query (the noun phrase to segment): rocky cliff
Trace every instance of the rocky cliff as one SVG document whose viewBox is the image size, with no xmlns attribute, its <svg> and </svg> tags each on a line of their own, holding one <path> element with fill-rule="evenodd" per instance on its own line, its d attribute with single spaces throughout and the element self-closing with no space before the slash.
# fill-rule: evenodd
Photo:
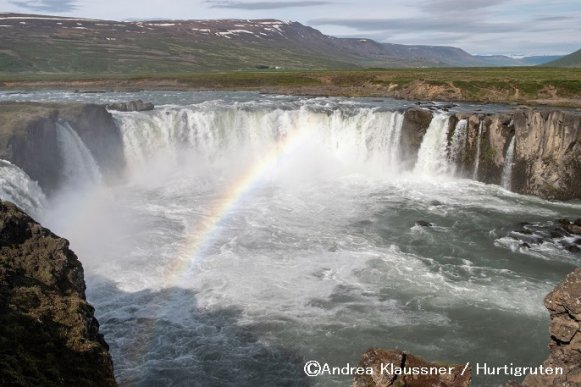
<svg viewBox="0 0 581 387">
<path fill-rule="evenodd" d="M 511 190 L 518 193 L 538 196 L 546 199 L 557 200 L 581 199 L 581 113 L 570 111 L 542 111 L 526 108 L 520 108 L 512 111 L 490 114 L 465 112 L 451 114 L 448 132 L 448 158 L 456 163 L 457 175 L 478 180 L 490 184 L 501 184 L 503 172 L 507 163 L 506 156 L 511 140 L 515 139 L 514 159 L 512 165 Z M 401 146 L 404 152 L 404 165 L 409 168 L 415 164 L 419 147 L 428 127 L 433 113 L 429 109 L 416 109 L 407 110 L 402 130 Z M 452 144 L 455 131 L 459 130 L 457 123 L 462 120 L 466 121 L 466 140 L 458 150 Z"/>
<path fill-rule="evenodd" d="M 112 363 L 105 340 L 99 332 L 99 325 L 94 316 L 94 309 L 86 300 L 82 265 L 69 247 L 68 241 L 57 236 L 41 226 L 11 203 L 0 202 L 0 386 L 115 386 Z"/>
<path fill-rule="evenodd" d="M 61 184 L 63 177 L 63 156 L 58 144 L 57 125 L 59 121 L 68 121 L 91 152 L 107 181 L 112 182 L 119 180 L 125 162 L 121 134 L 111 114 L 102 105 L 88 104 L 50 104 L 28 103 L 8 103 L 0 105 L 0 158 L 11 162 L 19 167 L 38 183 L 47 194 L 54 192 Z"/>
</svg>

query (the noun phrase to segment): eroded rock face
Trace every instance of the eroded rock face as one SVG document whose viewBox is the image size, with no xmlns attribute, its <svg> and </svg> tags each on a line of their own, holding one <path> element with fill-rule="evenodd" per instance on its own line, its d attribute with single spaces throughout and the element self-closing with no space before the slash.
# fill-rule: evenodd
<svg viewBox="0 0 581 387">
<path fill-rule="evenodd" d="M 19 167 L 41 186 L 45 193 L 49 195 L 60 188 L 63 178 L 63 158 L 57 137 L 57 124 L 59 120 L 68 121 L 91 152 L 97 163 L 105 180 L 114 184 L 122 178 L 125 162 L 121 133 L 112 116 L 103 105 L 72 103 L 68 104 L 12 103 L 0 104 L 0 158 L 11 162 Z"/>
<path fill-rule="evenodd" d="M 353 387 L 385 387 L 394 386 L 417 387 L 466 387 L 470 386 L 472 376 L 469 367 L 462 376 L 465 365 L 447 365 L 429 362 L 423 359 L 401 351 L 395 350 L 370 349 L 363 354 L 358 365 L 360 367 L 373 369 L 372 375 L 355 375 L 353 382 Z M 439 369 L 444 368 L 447 372 L 438 372 L 440 375 L 396 375 L 396 372 L 391 372 L 391 365 L 395 368 L 405 369 L 410 370 L 423 368 L 428 369 Z"/>
<path fill-rule="evenodd" d="M 111 113 L 107 111 L 103 105 L 93 104 L 86 104 L 59 109 L 59 117 L 69 122 L 88 148 L 95 159 L 106 181 L 110 183 L 118 183 L 123 177 L 123 172 L 125 164 L 125 159 L 121 132 L 114 119 Z"/>
<path fill-rule="evenodd" d="M 38 104 L 8 104 L 0 106 L 0 158 L 11 162 L 22 169 L 48 193 L 55 191 L 59 184 L 63 167 L 63 160 L 59 151 L 56 133 L 57 114 L 54 110 Z"/>
<path fill-rule="evenodd" d="M 402 164 L 405 169 L 412 169 L 416 162 L 418 154 L 422 141 L 431 122 L 433 117 L 433 113 L 430 110 L 418 108 L 413 108 L 406 111 L 404 115 L 404 119 L 401 132 L 401 144 Z"/>
<path fill-rule="evenodd" d="M 560 111 L 554 111 L 549 113 L 530 110 L 519 110 L 514 115 L 514 122 L 516 133 L 516 159 L 513 186 L 516 192 L 535 195 L 550 199 L 565 200 L 575 198 L 581 198 L 581 115 Z"/>
<path fill-rule="evenodd" d="M 105 340 L 99 332 L 99 325 L 94 316 L 94 308 L 86 301 L 83 267 L 69 247 L 68 241 L 58 237 L 40 225 L 13 204 L 0 201 L 0 385 L 13 386 L 40 386 L 51 385 L 74 386 L 115 386 L 112 363 Z"/>
<path fill-rule="evenodd" d="M 465 156 L 459 160 L 458 170 L 463 171 L 465 176 L 473 179 L 476 161 L 479 128 L 481 129 L 480 146 L 477 180 L 492 184 L 500 184 L 503 170 L 506 162 L 505 158 L 511 139 L 515 137 L 515 149 L 512 170 L 511 188 L 514 192 L 537 196 L 547 199 L 562 200 L 581 199 L 581 115 L 570 111 L 559 111 L 545 112 L 524 108 L 512 112 L 483 115 L 474 113 L 455 113 L 456 119 L 465 119 L 468 123 Z"/>
<path fill-rule="evenodd" d="M 571 273 L 550 293 L 545 298 L 545 306 L 549 311 L 551 320 L 549 328 L 551 340 L 549 344 L 550 353 L 549 357 L 544 363 L 544 367 L 559 367 L 563 369 L 563 375 L 528 375 L 522 385 L 526 387 L 578 387 L 581 383 L 581 267 Z"/>
</svg>

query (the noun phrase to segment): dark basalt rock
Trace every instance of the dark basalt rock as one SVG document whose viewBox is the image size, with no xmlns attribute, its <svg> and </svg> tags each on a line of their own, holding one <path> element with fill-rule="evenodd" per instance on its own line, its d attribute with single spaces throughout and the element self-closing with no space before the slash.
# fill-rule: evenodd
<svg viewBox="0 0 581 387">
<path fill-rule="evenodd" d="M 581 223 L 581 219 L 577 219 L 574 223 L 571 222 L 567 219 L 560 219 L 559 222 L 564 230 L 568 233 L 570 234 L 581 235 L 581 226 L 578 224 Z"/>
<path fill-rule="evenodd" d="M 0 201 L 0 386 L 115 386 L 112 361 L 108 351 L 108 346 L 99 330 L 99 325 L 94 316 L 94 308 L 86 301 L 83 268 L 74 253 L 70 250 L 68 241 L 55 235 L 40 225 L 13 204 Z"/>
<path fill-rule="evenodd" d="M 572 243 L 570 237 L 580 228 L 566 219 L 561 219 L 554 222 L 534 223 L 525 222 L 520 224 L 522 228 L 510 232 L 507 236 L 512 239 L 520 242 L 520 248 L 530 248 L 534 245 L 539 245 L 545 243 L 553 244 L 555 247 L 566 250 L 572 253 L 579 253 L 581 250 L 578 246 L 581 239 L 577 238 Z"/>
<path fill-rule="evenodd" d="M 141 100 L 134 100 L 136 101 L 124 102 L 119 102 L 107 105 L 107 109 L 112 110 L 125 112 L 140 111 L 150 111 L 155 108 L 154 104 L 149 102 L 144 102 Z"/>
</svg>

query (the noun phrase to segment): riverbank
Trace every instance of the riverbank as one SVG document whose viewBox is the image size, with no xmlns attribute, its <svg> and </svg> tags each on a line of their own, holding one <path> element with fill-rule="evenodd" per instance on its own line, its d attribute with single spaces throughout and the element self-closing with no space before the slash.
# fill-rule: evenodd
<svg viewBox="0 0 581 387">
<path fill-rule="evenodd" d="M 0 74 L 0 90 L 14 90 L 23 91 L 43 89 L 71 89 L 86 92 L 150 90 L 235 90 L 298 95 L 358 97 L 391 97 L 404 99 L 464 102 L 546 105 L 557 107 L 581 108 L 581 69 L 535 68 L 425 68 L 421 69 L 383 69 L 297 72 L 289 71 L 226 72 L 127 75 L 117 74 L 33 74 L 29 75 Z"/>
</svg>

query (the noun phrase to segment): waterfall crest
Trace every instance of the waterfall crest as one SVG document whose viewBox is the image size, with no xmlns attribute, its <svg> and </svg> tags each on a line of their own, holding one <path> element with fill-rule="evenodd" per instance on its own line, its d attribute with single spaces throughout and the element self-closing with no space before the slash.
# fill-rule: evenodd
<svg viewBox="0 0 581 387">
<path fill-rule="evenodd" d="M 308 142 L 302 145 L 301 151 L 305 157 L 319 158 L 325 157 L 342 161 L 352 166 L 364 165 L 387 171 L 397 172 L 399 162 L 401 131 L 404 118 L 403 113 L 364 108 L 353 111 L 315 109 L 304 107 L 297 109 L 278 109 L 244 108 L 233 106 L 208 107 L 195 105 L 187 107 L 166 107 L 147 113 L 114 113 L 122 133 L 127 161 L 131 170 L 144 169 L 154 159 L 163 158 L 179 165 L 180 155 L 193 153 L 205 159 L 214 161 L 242 154 L 251 157 L 258 157 L 269 149 L 282 145 L 299 131 L 308 132 Z"/>
<path fill-rule="evenodd" d="M 423 175 L 439 175 L 449 173 L 448 148 L 448 143 L 447 139 L 449 127 L 449 116 L 442 114 L 435 114 L 425 135 L 419 150 L 417 162 L 415 166 L 414 172 Z"/>
<path fill-rule="evenodd" d="M 451 170 L 452 174 L 456 174 L 457 167 L 459 163 L 461 163 L 464 157 L 466 148 L 467 140 L 467 130 L 468 122 L 465 118 L 457 122 L 451 142 L 450 147 L 449 156 L 449 160 L 451 164 Z"/>
<path fill-rule="evenodd" d="M 63 187 L 83 187 L 96 185 L 101 183 L 102 177 L 97 164 L 91 153 L 77 133 L 72 128 L 68 122 L 59 122 L 57 125 L 57 139 L 62 157 L 64 162 L 62 174 L 64 178 Z"/>
<path fill-rule="evenodd" d="M 38 216 L 40 212 L 46 204 L 46 197 L 39 185 L 34 181 L 23 171 L 15 165 L 7 161 L 0 159 L 0 199 L 13 202 L 30 214 L 34 216 Z"/>
<path fill-rule="evenodd" d="M 503 170 L 501 182 L 501 186 L 507 190 L 511 190 L 512 186 L 512 172 L 514 159 L 515 141 L 515 136 L 513 135 L 510 142 L 509 147 L 507 148 Z"/>
<path fill-rule="evenodd" d="M 484 121 L 480 120 L 477 141 L 477 149 L 474 167 L 473 176 L 473 180 L 478 180 L 479 165 L 480 161 L 481 151 L 481 141 L 483 129 Z"/>
</svg>

